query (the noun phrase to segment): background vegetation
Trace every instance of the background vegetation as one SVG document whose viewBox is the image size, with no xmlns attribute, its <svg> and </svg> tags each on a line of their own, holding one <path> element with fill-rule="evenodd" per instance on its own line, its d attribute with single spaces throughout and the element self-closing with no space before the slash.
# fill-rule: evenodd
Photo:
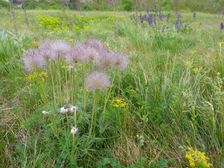
<svg viewBox="0 0 224 168">
<path fill-rule="evenodd" d="M 133 10 L 145 10 L 146 6 L 153 6 L 156 4 L 165 9 L 170 10 L 176 9 L 180 10 L 195 11 L 209 12 L 216 13 L 223 13 L 224 11 L 224 1 L 222 0 L 196 0 L 198 1 L 192 0 L 83 0 L 85 1 L 77 0 L 44 0 L 34 1 L 24 0 L 23 2 L 23 6 L 28 9 L 60 9 L 65 7 L 68 8 L 72 9 L 93 10 L 124 10 L 128 11 Z M 6 2 L 4 0 L 0 0 L 0 7 L 6 7 L 8 6 Z"/>
</svg>

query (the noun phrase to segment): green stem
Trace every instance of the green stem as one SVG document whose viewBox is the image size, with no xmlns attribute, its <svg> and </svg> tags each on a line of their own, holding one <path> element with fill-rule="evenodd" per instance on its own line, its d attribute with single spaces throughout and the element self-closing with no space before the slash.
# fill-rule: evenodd
<svg viewBox="0 0 224 168">
<path fill-rule="evenodd" d="M 94 131 L 95 131 L 96 119 L 97 114 L 96 113 L 97 99 L 97 91 L 95 91 L 94 94 L 94 98 L 92 111 L 91 124 L 89 132 L 89 138 L 92 136 Z"/>
</svg>

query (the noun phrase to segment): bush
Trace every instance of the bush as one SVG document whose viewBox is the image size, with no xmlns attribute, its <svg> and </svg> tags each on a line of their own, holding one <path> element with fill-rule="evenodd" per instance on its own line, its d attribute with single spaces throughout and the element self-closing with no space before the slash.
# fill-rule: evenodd
<svg viewBox="0 0 224 168">
<path fill-rule="evenodd" d="M 123 10 L 130 11 L 133 9 L 133 4 L 131 0 L 122 0 L 122 6 Z"/>
<path fill-rule="evenodd" d="M 3 0 L 0 0 L 0 8 L 9 8 L 9 3 Z"/>
</svg>

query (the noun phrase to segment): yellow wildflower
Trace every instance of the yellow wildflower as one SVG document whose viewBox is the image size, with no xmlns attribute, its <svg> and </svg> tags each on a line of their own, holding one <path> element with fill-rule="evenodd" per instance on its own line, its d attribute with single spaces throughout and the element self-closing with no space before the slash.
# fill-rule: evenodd
<svg viewBox="0 0 224 168">
<path fill-rule="evenodd" d="M 128 105 L 126 101 L 125 100 L 125 99 L 118 97 L 116 97 L 112 99 L 111 103 L 113 107 L 122 108 L 126 108 Z"/>
<path fill-rule="evenodd" d="M 41 79 L 43 82 L 47 77 L 47 72 L 43 71 L 39 72 L 34 72 L 31 74 L 28 75 L 28 77 L 27 75 L 25 79 L 28 81 L 33 81 Z"/>
<path fill-rule="evenodd" d="M 43 71 L 39 73 L 39 77 L 44 81 L 47 77 L 47 72 Z"/>
<path fill-rule="evenodd" d="M 34 40 L 31 42 L 31 46 L 34 47 L 38 47 L 39 46 L 39 42 L 35 40 Z"/>
<path fill-rule="evenodd" d="M 200 70 L 200 68 L 196 67 L 195 67 L 191 70 L 195 73 L 198 73 Z"/>
<path fill-rule="evenodd" d="M 191 149 L 193 148 L 189 148 L 185 155 L 185 157 L 189 162 L 190 167 L 193 168 L 197 167 L 210 168 L 213 166 L 211 165 L 213 164 L 209 163 L 209 158 L 204 154 L 206 153 L 196 150 Z"/>
</svg>

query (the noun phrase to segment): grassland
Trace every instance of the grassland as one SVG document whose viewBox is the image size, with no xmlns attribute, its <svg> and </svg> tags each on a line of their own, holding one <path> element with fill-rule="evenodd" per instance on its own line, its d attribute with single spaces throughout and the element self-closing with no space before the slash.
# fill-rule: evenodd
<svg viewBox="0 0 224 168">
<path fill-rule="evenodd" d="M 175 13 L 170 12 L 170 23 L 164 21 L 155 26 L 136 24 L 131 20 L 132 13 L 124 12 L 84 12 L 31 10 L 27 12 L 27 20 L 22 10 L 16 10 L 16 20 L 12 18 L 11 13 L 1 9 L 0 14 L 0 161 L 0 167 L 110 167 L 116 168 L 120 167 L 141 168 L 190 167 L 189 158 L 185 155 L 191 150 L 204 152 L 208 159 L 214 168 L 222 168 L 224 164 L 224 50 L 224 32 L 219 29 L 220 22 L 224 20 L 224 16 L 200 13 L 194 19 L 191 13 L 182 13 L 182 21 L 188 26 L 179 32 L 174 29 Z M 70 74 L 66 69 L 64 63 L 58 63 L 50 66 L 43 72 L 47 74 L 42 78 L 43 69 L 29 73 L 24 70 L 22 59 L 25 51 L 30 48 L 37 48 L 43 39 L 64 39 L 73 45 L 93 38 L 101 40 L 108 49 L 123 53 L 129 58 L 128 68 L 124 71 L 108 70 L 111 80 L 111 86 L 105 91 L 88 92 L 84 86 L 84 77 L 95 68 L 91 65 L 81 65 L 74 63 L 76 70 Z M 63 116 L 58 112 L 59 108 L 68 103 L 79 106 L 76 116 Z M 70 126 L 73 121 L 78 128 L 78 134 L 72 136 L 70 132 Z M 95 128 L 93 132 L 89 131 L 92 126 L 92 114 L 96 114 Z M 114 105 L 113 100 L 117 98 L 122 99 L 123 105 Z M 196 167 L 206 168 L 206 165 L 196 163 Z M 50 115 L 44 115 L 41 111 L 51 111 Z M 163 26 L 169 26 L 167 30 L 163 30 Z M 60 24 L 56 22 L 58 16 Z"/>
</svg>

